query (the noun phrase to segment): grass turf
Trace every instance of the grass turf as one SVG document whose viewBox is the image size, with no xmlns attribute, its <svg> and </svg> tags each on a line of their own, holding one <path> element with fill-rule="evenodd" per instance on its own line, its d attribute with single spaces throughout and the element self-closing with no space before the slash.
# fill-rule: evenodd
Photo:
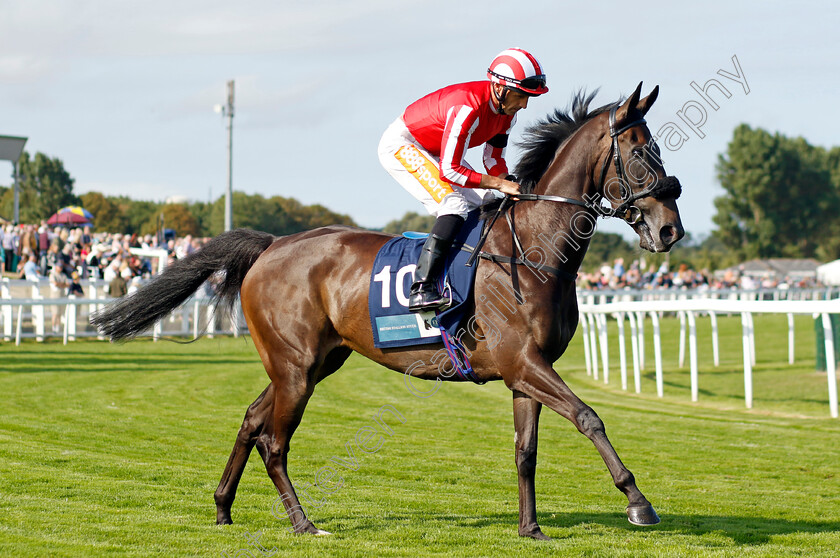
<svg viewBox="0 0 840 558">
<path fill-rule="evenodd" d="M 288 556 L 540 556 L 835 556 L 840 545 L 840 497 L 838 490 L 840 421 L 828 418 L 826 375 L 814 372 L 814 322 L 806 317 L 797 320 L 797 364 L 788 366 L 785 316 L 758 316 L 754 410 L 744 409 L 739 318 L 721 318 L 721 367 L 713 368 L 708 322 L 700 320 L 700 399 L 691 404 L 687 369 L 677 368 L 677 321 L 664 321 L 665 399 L 656 398 L 650 345 L 641 396 L 620 390 L 617 342 L 611 348 L 611 385 L 586 377 L 580 334 L 556 368 L 575 392 L 601 415 L 615 447 L 664 521 L 651 528 L 632 527 L 624 515 L 625 498 L 615 489 L 595 448 L 566 421 L 545 408 L 541 418 L 537 497 L 540 524 L 553 541 L 539 542 L 517 537 L 517 493 L 510 394 L 500 381 L 484 386 L 445 384 L 431 397 L 420 399 L 408 392 L 401 376 L 354 355 L 340 372 L 318 386 L 292 444 L 289 471 L 297 487 L 317 482 L 317 471 L 338 470 L 331 495 L 310 491 L 321 506 L 309 505 L 310 517 L 333 537 L 297 537 L 288 533 L 289 520 L 271 513 L 277 497 L 256 451 L 247 467 L 233 509 L 234 526 L 216 526 L 213 495 L 246 407 L 268 383 L 249 338 L 203 340 L 188 346 L 142 340 L 123 345 L 91 342 L 0 344 L 0 556 L 235 556 L 280 554 Z M 375 453 L 360 452 L 355 441 L 383 405 L 393 405 L 406 421 L 388 420 L 393 432 Z M 349 443 L 359 464 L 355 471 L 334 464 L 331 458 L 346 457 Z M 265 554 L 247 541 L 258 532 Z"/>
</svg>

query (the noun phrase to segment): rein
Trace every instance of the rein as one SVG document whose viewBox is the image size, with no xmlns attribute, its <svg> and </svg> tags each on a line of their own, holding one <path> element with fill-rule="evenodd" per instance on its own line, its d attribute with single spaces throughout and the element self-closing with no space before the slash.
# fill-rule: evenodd
<svg viewBox="0 0 840 558">
<path fill-rule="evenodd" d="M 682 189 L 677 177 L 669 176 L 661 181 L 655 181 L 646 189 L 633 193 L 627 184 L 621 153 L 618 143 L 618 137 L 631 128 L 646 123 L 645 118 L 640 118 L 624 125 L 620 128 L 616 128 L 616 112 L 618 107 L 614 106 L 610 111 L 609 117 L 610 149 L 601 168 L 599 190 L 603 189 L 610 160 L 613 160 L 622 196 L 622 203 L 614 208 L 602 205 L 599 200 L 593 201 L 583 201 L 562 196 L 523 193 L 516 195 L 516 201 L 507 196 L 503 199 L 489 224 L 484 229 L 476 247 L 463 246 L 462 249 L 473 253 L 465 265 L 471 267 L 478 257 L 497 263 L 504 263 L 523 266 L 552 273 L 560 278 L 575 281 L 577 275 L 564 270 L 541 264 L 534 263 L 523 257 L 524 251 L 516 233 L 511 214 L 506 210 L 518 201 L 546 201 L 576 205 L 592 210 L 599 217 L 606 218 L 615 217 L 620 218 L 632 225 L 639 223 L 643 219 L 641 210 L 632 203 L 647 197 L 679 197 Z M 498 216 L 504 212 L 519 257 L 510 257 L 482 252 L 481 249 Z M 624 196 L 625 192 L 630 193 L 625 200 Z"/>
</svg>

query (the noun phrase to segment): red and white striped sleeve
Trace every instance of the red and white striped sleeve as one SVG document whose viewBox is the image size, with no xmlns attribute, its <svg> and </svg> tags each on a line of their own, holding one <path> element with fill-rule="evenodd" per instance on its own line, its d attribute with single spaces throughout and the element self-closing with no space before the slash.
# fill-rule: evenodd
<svg viewBox="0 0 840 558">
<path fill-rule="evenodd" d="M 445 181 L 465 187 L 472 188 L 479 186 L 482 175 L 469 167 L 464 160 L 471 136 L 479 124 L 478 113 L 472 108 L 465 105 L 451 107 L 447 113 L 446 123 L 441 142 L 440 168 L 441 176 Z"/>
<path fill-rule="evenodd" d="M 515 115 L 508 129 L 503 133 L 497 135 L 492 138 L 485 144 L 483 154 L 483 163 L 488 174 L 499 177 L 506 177 L 509 173 L 505 157 L 510 132 L 516 120 Z"/>
</svg>

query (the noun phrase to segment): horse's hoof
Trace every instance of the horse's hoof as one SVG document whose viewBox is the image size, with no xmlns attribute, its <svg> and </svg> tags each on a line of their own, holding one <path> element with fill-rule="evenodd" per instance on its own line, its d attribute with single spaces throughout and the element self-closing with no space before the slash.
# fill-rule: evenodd
<svg viewBox="0 0 840 558">
<path fill-rule="evenodd" d="M 519 535 L 523 537 L 527 537 L 532 538 L 538 540 L 551 540 L 551 538 L 542 533 L 539 527 L 528 531 L 520 531 Z"/>
<path fill-rule="evenodd" d="M 332 535 L 332 533 L 324 530 L 319 529 L 315 529 L 317 530 L 313 533 L 316 536 L 328 536 Z"/>
<path fill-rule="evenodd" d="M 333 534 L 329 532 L 316 527 L 310 522 L 307 526 L 295 531 L 295 535 L 303 535 L 324 536 L 328 536 Z"/>
<path fill-rule="evenodd" d="M 634 506 L 627 506 L 626 510 L 629 521 L 631 524 L 641 526 L 648 526 L 660 523 L 660 518 L 650 504 Z"/>
</svg>

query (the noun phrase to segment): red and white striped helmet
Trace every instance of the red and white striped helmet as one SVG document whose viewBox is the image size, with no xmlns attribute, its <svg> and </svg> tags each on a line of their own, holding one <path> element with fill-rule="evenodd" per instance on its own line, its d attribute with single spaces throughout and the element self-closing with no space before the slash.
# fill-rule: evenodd
<svg viewBox="0 0 840 558">
<path fill-rule="evenodd" d="M 487 76 L 492 82 L 501 84 L 533 96 L 541 95 L 549 91 L 546 85 L 546 77 L 541 65 L 533 55 L 520 48 L 511 48 L 503 51 L 494 58 L 488 69 Z"/>
</svg>

